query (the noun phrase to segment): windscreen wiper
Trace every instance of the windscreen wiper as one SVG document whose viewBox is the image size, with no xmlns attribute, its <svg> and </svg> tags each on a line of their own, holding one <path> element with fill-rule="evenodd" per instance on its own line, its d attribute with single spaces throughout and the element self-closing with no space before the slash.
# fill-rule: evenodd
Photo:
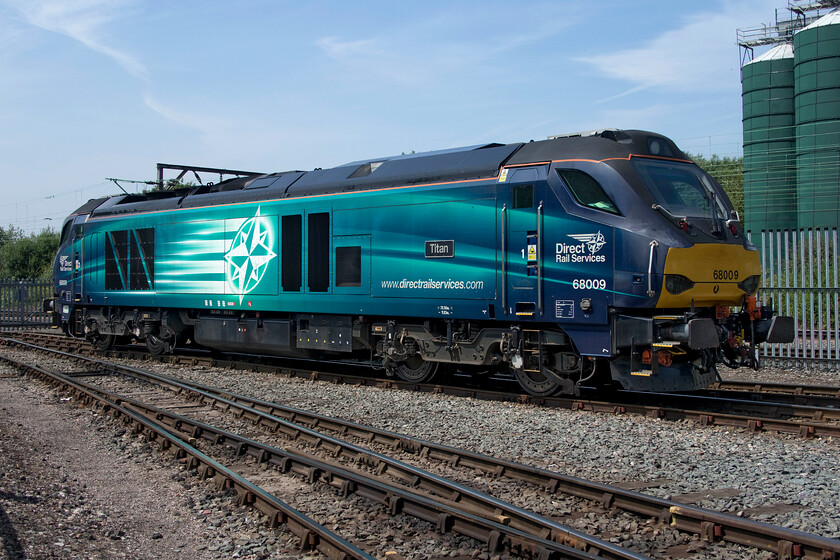
<svg viewBox="0 0 840 560">
<path fill-rule="evenodd" d="M 677 222 L 680 228 L 687 232 L 692 225 L 687 216 L 679 216 L 675 215 L 662 205 L 654 203 L 651 208 L 662 213 L 666 216 L 672 219 Z"/>
</svg>

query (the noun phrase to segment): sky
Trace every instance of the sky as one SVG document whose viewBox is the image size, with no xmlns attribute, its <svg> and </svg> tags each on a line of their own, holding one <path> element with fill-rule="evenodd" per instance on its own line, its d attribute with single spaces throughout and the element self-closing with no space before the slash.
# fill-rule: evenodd
<svg viewBox="0 0 840 560">
<path fill-rule="evenodd" d="M 488 0 L 401 2 L 392 1 L 190 0 L 171 2 L 132 0 L 0 0 L 0 227 L 11 225 L 30 233 L 49 227 L 59 230 L 64 217 L 91 198 L 121 192 L 108 178 L 155 180 L 157 162 L 264 172 L 331 167 L 359 160 L 493 142 L 505 143 L 544 139 L 550 135 L 605 128 L 642 129 L 664 134 L 693 154 L 741 155 L 740 54 L 735 30 L 770 23 L 783 0 L 492 1 Z M 129 193 L 145 186 L 121 182 Z"/>
</svg>

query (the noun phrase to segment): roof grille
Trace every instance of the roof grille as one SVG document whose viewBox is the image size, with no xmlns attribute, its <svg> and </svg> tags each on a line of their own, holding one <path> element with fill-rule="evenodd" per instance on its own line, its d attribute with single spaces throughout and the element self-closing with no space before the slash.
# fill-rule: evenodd
<svg viewBox="0 0 840 560">
<path fill-rule="evenodd" d="M 567 138 L 588 137 L 599 136 L 603 138 L 612 140 L 617 142 L 626 143 L 630 141 L 630 138 L 623 130 L 612 128 L 602 129 L 586 131 L 557 135 L 548 136 L 547 139 L 551 140 Z"/>
</svg>

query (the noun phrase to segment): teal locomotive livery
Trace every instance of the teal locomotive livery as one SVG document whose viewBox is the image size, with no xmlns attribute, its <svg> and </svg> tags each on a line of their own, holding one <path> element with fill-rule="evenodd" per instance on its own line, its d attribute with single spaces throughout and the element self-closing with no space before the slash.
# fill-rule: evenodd
<svg viewBox="0 0 840 560">
<path fill-rule="evenodd" d="M 669 139 L 651 132 L 606 130 L 527 143 L 492 144 L 360 161 L 332 168 L 241 177 L 209 185 L 113 196 L 89 201 L 65 220 L 55 264 L 54 317 L 69 335 L 86 338 L 101 351 L 119 342 L 144 341 L 152 353 L 166 353 L 186 343 L 224 351 L 366 362 L 406 381 L 424 382 L 453 369 L 469 374 L 511 373 L 530 395 L 575 394 L 585 385 L 656 391 L 692 390 L 715 381 L 717 363 L 744 364 L 757 343 L 790 341 L 793 321 L 755 303 L 761 272 L 759 258 L 725 192 Z"/>
</svg>

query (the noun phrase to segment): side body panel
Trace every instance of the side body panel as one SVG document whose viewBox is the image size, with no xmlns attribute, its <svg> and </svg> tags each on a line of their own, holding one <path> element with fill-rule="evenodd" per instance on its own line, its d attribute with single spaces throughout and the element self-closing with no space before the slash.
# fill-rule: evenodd
<svg viewBox="0 0 840 560">
<path fill-rule="evenodd" d="M 554 191 L 546 184 L 546 165 L 514 173 L 505 181 L 492 180 L 268 201 L 90 219 L 85 225 L 89 248 L 86 266 L 89 304 L 139 307 L 353 314 L 591 325 L 607 331 L 607 310 L 613 299 L 614 228 L 566 214 Z M 327 250 L 328 282 L 314 288 L 310 280 L 320 267 L 317 252 Z M 534 199 L 514 210 L 514 188 L 531 187 Z M 154 229 L 154 260 L 150 262 L 141 245 L 142 232 Z M 128 279 L 154 269 L 143 289 L 132 289 Z M 284 267 L 299 269 L 299 282 L 284 285 Z M 517 315 L 517 302 L 525 305 L 534 313 Z M 297 224 L 297 233 L 288 231 L 284 240 L 284 224 Z M 502 282 L 510 299 L 502 305 Z M 129 240 L 121 246 L 114 240 L 122 236 Z M 502 235 L 507 255 L 502 254 Z"/>
</svg>

